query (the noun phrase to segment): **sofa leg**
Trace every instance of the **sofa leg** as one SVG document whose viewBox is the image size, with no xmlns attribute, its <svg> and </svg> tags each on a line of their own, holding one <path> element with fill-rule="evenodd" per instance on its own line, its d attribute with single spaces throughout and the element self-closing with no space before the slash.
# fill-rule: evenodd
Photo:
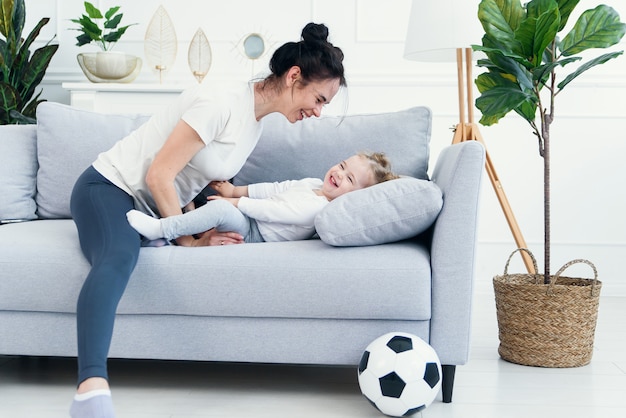
<svg viewBox="0 0 626 418">
<path fill-rule="evenodd" d="M 456 367 L 455 365 L 442 365 L 442 387 L 443 403 L 451 403 L 452 399 L 453 390 L 454 382 Z"/>
</svg>

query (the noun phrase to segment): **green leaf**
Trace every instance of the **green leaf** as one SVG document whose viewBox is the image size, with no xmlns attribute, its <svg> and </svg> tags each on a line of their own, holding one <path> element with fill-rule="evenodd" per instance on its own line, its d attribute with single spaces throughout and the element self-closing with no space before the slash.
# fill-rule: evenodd
<svg viewBox="0 0 626 418">
<path fill-rule="evenodd" d="M 476 106 L 482 113 L 480 123 L 487 126 L 497 123 L 502 118 L 511 111 L 520 107 L 524 102 L 529 100 L 529 97 L 518 89 L 503 87 L 495 87 L 481 95 L 476 101 Z"/>
<path fill-rule="evenodd" d="M 111 18 L 120 8 L 119 6 L 115 6 L 117 7 L 112 7 L 106 12 L 104 16 L 106 20 L 110 20 Z"/>
<path fill-rule="evenodd" d="M 82 31 L 86 34 L 90 36 L 94 40 L 99 40 L 102 33 L 102 29 L 93 21 L 86 15 L 82 15 L 78 23 L 82 26 Z"/>
<path fill-rule="evenodd" d="M 481 60 L 477 61 L 479 66 L 487 66 L 490 71 L 501 73 L 506 78 L 519 83 L 522 88 L 529 89 L 533 88 L 532 77 L 530 73 L 526 68 L 527 61 L 522 57 L 502 49 L 502 45 L 496 41 L 490 39 L 486 36 L 482 42 L 489 47 L 477 48 L 485 53 L 489 59 L 488 64 Z"/>
<path fill-rule="evenodd" d="M 41 30 L 50 20 L 51 18 L 43 17 L 32 30 L 24 41 L 20 50 L 29 49 L 32 44 L 39 35 Z"/>
<path fill-rule="evenodd" d="M 579 57 L 571 57 L 569 58 L 560 60 L 547 63 L 536 68 L 532 73 L 533 81 L 539 83 L 544 84 L 550 74 L 555 68 L 559 66 L 563 67 L 568 64 L 574 62 L 579 61 L 583 58 Z"/>
<path fill-rule="evenodd" d="M 94 40 L 87 34 L 84 33 L 76 37 L 77 41 L 76 46 L 82 46 L 90 43 Z"/>
<path fill-rule="evenodd" d="M 34 117 L 23 114 L 16 110 L 11 110 L 9 114 L 11 121 L 11 123 L 20 124 L 36 124 L 36 120 Z"/>
<path fill-rule="evenodd" d="M 17 40 L 21 39 L 26 19 L 25 4 L 25 0 L 15 0 L 15 7 L 13 15 L 13 20 L 12 24 L 15 37 L 16 41 Z"/>
<path fill-rule="evenodd" d="M 84 3 L 86 12 L 87 12 L 90 18 L 95 19 L 99 19 L 103 18 L 103 16 L 99 9 L 95 7 L 92 3 L 85 1 Z"/>
<path fill-rule="evenodd" d="M 592 48 L 605 48 L 618 44 L 626 32 L 626 24 L 620 22 L 619 14 L 611 7 L 604 5 L 600 5 L 594 9 L 585 11 L 580 17 L 572 29 L 565 37 L 560 45 L 561 52 L 563 56 L 570 56 Z"/>
<path fill-rule="evenodd" d="M 32 30 L 21 46 L 13 63 L 11 71 L 12 72 L 11 79 L 12 86 L 19 86 L 22 82 L 24 76 L 24 72 L 29 62 L 30 56 L 30 47 L 40 33 L 41 29 L 49 22 L 50 18 L 42 18 Z M 28 100 L 30 98 L 24 98 L 24 93 L 22 89 L 18 89 L 18 92 L 24 100 Z"/>
<path fill-rule="evenodd" d="M 524 58 L 523 56 L 513 53 L 507 50 L 500 49 L 500 47 L 496 47 L 477 45 L 473 45 L 472 47 L 474 51 L 484 52 L 488 57 L 494 54 L 498 54 L 497 55 L 511 58 L 515 60 L 523 60 Z M 487 43 L 487 41 L 483 39 L 483 43 Z M 483 60 L 478 60 L 479 63 Z"/>
<path fill-rule="evenodd" d="M 619 52 L 608 53 L 601 56 L 597 57 L 582 65 L 573 73 L 567 76 L 563 81 L 559 83 L 557 87 L 560 89 L 562 89 L 573 80 L 584 72 L 595 66 L 600 65 L 623 54 L 623 51 L 617 51 Z"/>
<path fill-rule="evenodd" d="M 6 66 L 4 57 L 6 48 L 6 44 L 4 41 L 0 40 L 0 81 L 2 81 L 3 75 L 5 71 L 8 71 L 8 69 L 5 69 Z"/>
<path fill-rule="evenodd" d="M 520 23 L 524 17 L 525 13 L 519 1 L 520 0 L 482 0 L 479 6 L 478 17 L 486 33 L 490 38 L 499 40 L 504 45 L 506 49 L 521 55 L 522 49 L 521 45 L 515 37 L 515 32 L 519 27 Z"/>
<path fill-rule="evenodd" d="M 11 110 L 17 109 L 18 103 L 18 97 L 17 93 L 14 88 L 10 85 L 6 83 L 0 83 L 0 124 L 7 124 L 12 123 L 10 115 Z"/>
<path fill-rule="evenodd" d="M 0 33 L 7 39 L 9 39 L 9 31 L 12 27 L 14 0 L 0 0 Z"/>
<path fill-rule="evenodd" d="M 566 25 L 569 18 L 572 12 L 578 4 L 580 0 L 557 0 L 559 10 L 561 18 L 561 22 L 558 29 L 558 32 L 562 31 Z"/>
<path fill-rule="evenodd" d="M 29 101 L 33 94 L 35 89 L 41 82 L 45 74 L 47 68 L 52 58 L 60 45 L 47 45 L 41 48 L 40 48 L 35 51 L 24 72 L 23 78 L 20 84 L 21 95 L 24 102 Z"/>
<path fill-rule="evenodd" d="M 118 29 L 117 31 L 111 32 L 105 35 L 103 38 L 104 41 L 111 43 L 117 42 L 125 32 L 131 25 L 127 25 Z"/>
<path fill-rule="evenodd" d="M 529 122 L 534 120 L 536 116 L 537 108 L 537 104 L 533 101 L 524 101 L 521 105 L 514 109 L 516 113 Z"/>
<path fill-rule="evenodd" d="M 40 89 L 39 93 L 26 105 L 24 106 L 21 114 L 22 120 L 18 123 L 27 123 L 31 124 L 36 123 L 36 112 L 37 106 L 41 103 L 47 101 L 44 99 L 40 99 L 41 94 L 43 93 L 43 89 Z"/>
<path fill-rule="evenodd" d="M 536 99 L 532 91 L 526 92 L 522 91 L 516 83 L 496 73 L 483 73 L 477 77 L 476 84 L 479 90 L 482 94 L 476 101 L 476 105 L 482 114 L 480 124 L 489 125 L 496 123 L 503 117 L 511 111 L 519 108 L 525 103 L 534 103 Z M 531 118 L 534 119 L 534 112 Z"/>
<path fill-rule="evenodd" d="M 560 22 L 560 17 L 558 8 L 555 0 L 533 0 L 528 4 L 527 9 L 528 17 L 521 22 L 519 29 L 515 33 L 516 37 L 520 42 L 525 54 L 534 67 L 541 65 L 544 50 L 552 43 L 556 36 Z"/>
<path fill-rule="evenodd" d="M 112 19 L 108 20 L 104 23 L 104 27 L 108 29 L 116 29 L 119 24 L 123 16 L 123 13 L 121 13 L 117 15 Z"/>
</svg>

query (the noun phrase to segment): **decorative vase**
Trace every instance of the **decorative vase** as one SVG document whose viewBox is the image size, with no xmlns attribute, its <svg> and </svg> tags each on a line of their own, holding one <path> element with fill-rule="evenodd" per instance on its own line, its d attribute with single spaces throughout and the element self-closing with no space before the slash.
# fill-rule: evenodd
<svg viewBox="0 0 626 418">
<path fill-rule="evenodd" d="M 106 52 L 86 53 L 78 53 L 77 58 L 78 62 L 83 72 L 90 81 L 97 83 L 102 83 L 106 82 L 115 83 L 130 83 L 137 77 L 141 69 L 142 64 L 142 60 L 138 57 L 121 52 L 107 51 Z"/>
</svg>

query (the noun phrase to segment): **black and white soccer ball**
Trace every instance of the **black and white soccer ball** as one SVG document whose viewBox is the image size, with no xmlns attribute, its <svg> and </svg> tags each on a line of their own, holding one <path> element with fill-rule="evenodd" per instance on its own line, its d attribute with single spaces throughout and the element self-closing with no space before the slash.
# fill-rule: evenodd
<svg viewBox="0 0 626 418">
<path fill-rule="evenodd" d="M 358 381 L 362 394 L 383 414 L 395 417 L 410 416 L 424 409 L 431 404 L 438 394 L 441 387 L 442 377 L 442 371 L 440 361 L 434 349 L 420 338 L 412 334 L 400 332 L 392 332 L 379 337 L 367 346 L 361 358 L 358 369 Z"/>
</svg>

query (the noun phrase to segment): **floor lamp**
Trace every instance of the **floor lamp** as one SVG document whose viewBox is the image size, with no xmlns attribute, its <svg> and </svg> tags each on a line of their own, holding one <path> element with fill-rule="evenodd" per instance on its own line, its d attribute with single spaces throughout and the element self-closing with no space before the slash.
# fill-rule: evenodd
<svg viewBox="0 0 626 418">
<path fill-rule="evenodd" d="M 439 62 L 456 60 L 458 89 L 459 113 L 459 122 L 455 128 L 452 142 L 457 143 L 470 140 L 476 140 L 486 147 L 477 125 L 474 121 L 474 109 L 472 69 L 472 49 L 466 46 L 473 44 L 479 44 L 481 39 L 481 29 L 477 14 L 479 0 L 413 0 L 406 40 L 404 57 L 409 60 Z M 528 248 L 519 227 L 488 152 L 486 152 L 486 170 L 515 241 L 518 248 Z M 531 257 L 524 252 L 520 252 L 529 274 L 536 274 Z"/>
</svg>

